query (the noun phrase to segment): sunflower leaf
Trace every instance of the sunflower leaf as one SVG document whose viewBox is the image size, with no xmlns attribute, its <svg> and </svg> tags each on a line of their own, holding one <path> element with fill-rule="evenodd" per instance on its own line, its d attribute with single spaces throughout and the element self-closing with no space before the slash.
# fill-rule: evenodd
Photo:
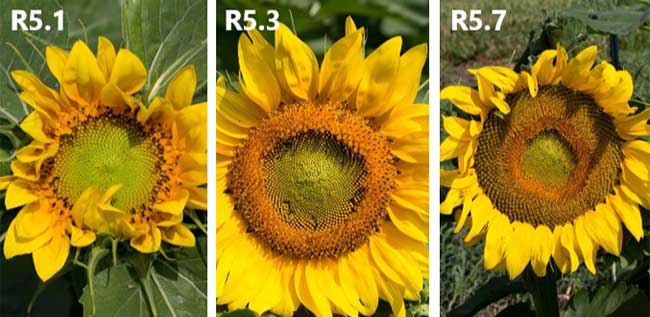
<svg viewBox="0 0 650 317">
<path fill-rule="evenodd" d="M 598 287 L 594 292 L 590 293 L 584 288 L 573 296 L 564 315 L 565 317 L 584 316 L 646 316 L 650 315 L 650 308 L 647 304 L 649 300 L 647 296 L 641 291 L 638 288 L 622 284 L 611 284 Z"/>
<path fill-rule="evenodd" d="M 564 14 L 568 17 L 576 19 L 586 24 L 591 32 L 596 33 L 604 34 L 627 35 L 635 31 L 645 23 L 650 22 L 650 6 L 644 5 L 638 5 L 634 6 L 623 6 L 604 11 L 600 11 L 593 9 L 587 10 L 582 8 L 578 9 L 567 10 Z"/>
<path fill-rule="evenodd" d="M 159 257 L 154 259 L 140 254 L 129 258 L 129 263 L 111 267 L 96 274 L 93 279 L 93 287 L 96 309 L 99 317 L 103 313 L 108 313 L 112 316 L 116 315 L 133 316 L 152 316 L 156 312 L 158 316 L 203 316 L 207 314 L 206 308 L 207 296 L 206 237 L 198 237 L 196 248 L 181 248 L 178 252 L 174 252 L 174 260 L 166 260 Z M 86 286 L 80 300 L 84 308 L 84 316 L 92 316 L 92 308 L 90 289 Z"/>
<path fill-rule="evenodd" d="M 156 0 L 136 0 L 132 1 L 124 1 L 122 5 L 122 30 L 127 48 L 133 51 L 137 56 L 141 58 L 148 70 L 148 76 L 145 88 L 145 99 L 150 102 L 155 96 L 162 95 L 173 75 L 185 65 L 194 64 L 197 72 L 198 87 L 204 86 L 207 79 L 206 75 L 207 65 L 206 53 L 207 47 L 207 9 L 205 1 L 192 1 L 176 0 L 172 1 Z"/>
</svg>

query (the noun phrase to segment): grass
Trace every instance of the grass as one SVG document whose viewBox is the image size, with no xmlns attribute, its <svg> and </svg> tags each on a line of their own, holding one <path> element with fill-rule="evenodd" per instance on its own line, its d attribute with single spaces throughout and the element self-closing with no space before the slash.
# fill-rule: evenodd
<svg viewBox="0 0 650 317">
<path fill-rule="evenodd" d="M 563 0 L 540 0 L 514 1 L 498 0 L 479 2 L 467 0 L 449 0 L 441 2 L 441 62 L 441 87 L 456 83 L 475 85 L 474 78 L 465 71 L 469 68 L 491 65 L 514 66 L 518 58 L 526 48 L 530 32 L 541 27 L 548 15 L 576 6 L 581 8 L 604 9 L 612 6 L 613 1 Z M 504 272 L 485 272 L 482 261 L 483 249 L 482 242 L 470 248 L 464 247 L 462 240 L 464 233 L 452 234 L 454 223 L 445 222 L 441 225 L 440 282 L 441 316 L 445 316 L 447 312 L 465 302 L 478 289 L 492 278 L 506 273 Z M 619 52 L 622 66 L 630 72 L 634 78 L 636 98 L 648 103 L 650 99 L 650 42 L 650 32 L 639 30 L 632 34 L 619 38 Z M 493 26 L 497 20 L 488 13 L 493 9 L 506 9 L 507 13 L 500 32 L 451 32 L 451 9 L 479 9 L 483 12 L 482 19 Z M 578 290 L 584 288 L 592 289 L 599 284 L 612 279 L 612 270 L 601 261 L 598 265 L 598 273 L 594 276 L 583 266 L 576 272 L 561 279 L 558 283 L 558 298 L 561 308 L 565 307 L 573 294 Z M 508 305 L 529 300 L 527 294 L 508 297 L 483 309 L 477 316 L 494 316 Z M 587 42 L 599 45 L 600 58 L 607 59 L 608 37 L 603 35 L 590 35 Z M 441 113 L 447 115 L 454 115 L 455 111 L 447 101 L 443 101 Z M 441 132 L 442 140 L 447 135 Z"/>
</svg>

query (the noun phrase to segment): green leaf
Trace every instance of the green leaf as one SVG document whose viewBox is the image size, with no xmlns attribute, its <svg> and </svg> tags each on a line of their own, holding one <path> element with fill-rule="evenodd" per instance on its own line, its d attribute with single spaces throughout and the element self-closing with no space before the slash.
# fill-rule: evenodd
<svg viewBox="0 0 650 317">
<path fill-rule="evenodd" d="M 588 316 L 646 316 L 650 315 L 650 308 L 647 304 L 649 300 L 647 296 L 637 288 L 621 284 L 610 284 L 601 286 L 591 294 L 585 289 L 580 290 L 572 297 L 567 310 L 564 315 L 565 317 Z"/>
<path fill-rule="evenodd" d="M 197 238 L 197 248 L 183 248 L 175 252 L 167 252 L 176 256 L 173 261 L 169 261 L 159 257 L 150 262 L 151 256 L 136 254 L 130 257 L 130 264 L 123 264 L 109 268 L 98 273 L 93 280 L 93 287 L 97 316 L 207 316 L 206 305 L 207 300 L 206 237 Z M 84 316 L 93 316 L 90 290 L 88 286 L 84 290 L 80 300 L 84 308 Z"/>
<path fill-rule="evenodd" d="M 142 59 L 148 71 L 148 77 L 145 87 L 145 100 L 150 101 L 156 96 L 163 94 L 169 82 L 177 71 L 188 64 L 194 64 L 197 76 L 199 88 L 205 86 L 207 81 L 206 73 L 207 65 L 206 53 L 207 49 L 207 6 L 206 1 L 164 0 L 136 0 L 132 1 L 124 1 L 122 5 L 122 31 L 126 46 Z"/>
<path fill-rule="evenodd" d="M 574 9 L 566 11 L 564 15 L 568 17 L 574 18 L 586 24 L 592 32 L 606 34 L 627 35 L 635 31 L 645 23 L 650 21 L 650 6 L 638 5 L 632 6 L 617 7 L 607 11 L 602 11 L 579 9 Z"/>
<path fill-rule="evenodd" d="M 30 111 L 28 107 L 18 99 L 16 87 L 10 75 L 12 70 L 26 70 L 33 73 L 48 85 L 54 85 L 55 81 L 46 65 L 44 57 L 45 46 L 53 44 L 63 44 L 67 39 L 67 30 L 59 31 L 45 31 L 45 27 L 38 31 L 11 31 L 11 16 L 8 11 L 4 9 L 5 13 L 0 16 L 0 40 L 0 118 L 5 119 L 10 123 L 17 124 Z M 40 17 L 45 25 L 56 26 L 56 18 L 51 14 L 63 8 L 57 1 L 46 1 L 30 0 L 26 1 L 16 0 L 3 1 L 3 8 L 10 8 L 14 10 L 23 10 L 40 9 L 42 13 Z M 64 19 L 68 18 L 64 14 Z"/>
</svg>

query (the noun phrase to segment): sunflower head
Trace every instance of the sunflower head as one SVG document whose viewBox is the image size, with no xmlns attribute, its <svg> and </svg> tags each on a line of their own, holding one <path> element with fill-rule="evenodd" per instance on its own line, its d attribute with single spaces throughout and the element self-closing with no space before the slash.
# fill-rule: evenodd
<svg viewBox="0 0 650 317">
<path fill-rule="evenodd" d="M 227 87 L 224 78 L 219 78 L 217 88 L 217 286 L 217 304 L 227 304 L 230 310 L 247 307 L 261 314 L 268 310 L 281 315 L 291 315 L 301 304 L 319 316 L 373 314 L 380 298 L 389 302 L 397 315 L 405 314 L 403 298 L 417 299 L 427 268 L 426 246 L 428 223 L 428 106 L 413 105 L 426 55 L 426 45 L 416 46 L 401 55 L 401 37 L 392 38 L 364 58 L 363 29 L 356 27 L 350 17 L 346 24 L 346 36 L 334 43 L 320 65 L 311 49 L 282 24 L 275 33 L 275 42 L 272 46 L 256 30 L 240 36 L 238 47 L 240 74 L 238 92 Z M 263 290 L 236 291 L 240 285 L 269 285 Z"/>
<path fill-rule="evenodd" d="M 137 94 L 145 84 L 147 73 L 141 61 L 130 50 L 120 49 L 117 53 L 110 41 L 100 36 L 96 56 L 82 41 L 77 41 L 69 52 L 57 47 L 47 47 L 46 52 L 47 65 L 59 84 L 58 90 L 47 87 L 34 75 L 25 71 L 14 71 L 11 76 L 21 88 L 20 99 L 34 109 L 19 126 L 32 138 L 31 143 L 19 150 L 11 164 L 12 175 L 1 177 L 0 188 L 6 189 L 5 202 L 7 209 L 23 207 L 10 225 L 4 245 L 6 258 L 32 253 L 37 274 L 46 281 L 62 267 L 67 258 L 70 246 L 83 247 L 93 242 L 97 233 L 107 233 L 130 241 L 131 246 L 142 252 L 156 252 L 162 241 L 181 246 L 194 246 L 194 235 L 181 223 L 185 206 L 205 210 L 205 157 L 206 104 L 190 105 L 196 82 L 196 75 L 192 66 L 182 69 L 170 83 L 165 98 L 157 97 L 146 107 Z"/>
<path fill-rule="evenodd" d="M 558 45 L 557 49 L 543 52 L 531 70 L 517 73 L 503 67 L 485 67 L 469 71 L 477 77 L 478 89 L 461 86 L 446 87 L 440 95 L 471 116 L 470 120 L 453 117 L 443 117 L 443 125 L 449 136 L 441 145 L 441 160 L 458 159 L 458 169 L 442 171 L 441 185 L 451 188 L 441 207 L 442 214 L 451 214 L 459 205 L 457 232 L 467 223 L 470 229 L 465 241 L 471 243 L 485 236 L 484 265 L 486 269 L 506 268 L 511 278 L 517 277 L 530 262 L 537 276 L 544 276 L 551 256 L 561 272 L 575 271 L 582 261 L 595 274 L 595 255 L 600 248 L 616 255 L 620 253 L 623 229 L 621 221 L 638 241 L 643 235 L 639 206 L 650 207 L 650 171 L 648 163 L 650 144 L 640 138 L 650 135 L 650 109 L 637 113 L 627 104 L 632 95 L 632 80 L 628 71 L 618 71 L 605 61 L 594 66 L 597 51 L 595 46 L 585 49 L 570 60 L 564 48 Z"/>
</svg>

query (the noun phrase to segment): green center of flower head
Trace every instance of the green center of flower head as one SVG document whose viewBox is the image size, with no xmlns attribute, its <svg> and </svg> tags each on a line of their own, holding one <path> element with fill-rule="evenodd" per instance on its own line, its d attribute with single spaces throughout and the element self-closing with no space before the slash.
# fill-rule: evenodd
<svg viewBox="0 0 650 317">
<path fill-rule="evenodd" d="M 53 173 L 58 180 L 57 192 L 69 203 L 74 203 L 85 190 L 93 186 L 103 191 L 116 184 L 122 184 L 121 189 L 113 196 L 112 205 L 122 210 L 128 211 L 138 207 L 148 202 L 153 198 L 158 181 L 160 149 L 152 138 L 147 135 L 136 121 L 128 117 L 110 114 L 87 120 L 75 128 L 72 133 L 62 137 L 60 147 L 54 162 Z"/>
<path fill-rule="evenodd" d="M 268 177 L 267 188 L 271 199 L 284 220 L 292 226 L 303 229 L 316 230 L 325 229 L 342 223 L 354 210 L 355 205 L 362 196 L 361 180 L 364 174 L 364 166 L 362 158 L 330 135 L 316 132 L 309 132 L 296 136 L 284 141 L 271 152 L 264 163 L 264 168 Z"/>
<path fill-rule="evenodd" d="M 546 131 L 533 138 L 529 143 L 522 156 L 522 169 L 526 177 L 532 178 L 548 186 L 561 185 L 565 183 L 569 180 L 576 165 L 576 156 L 572 148 L 563 138 L 553 131 Z"/>
</svg>

